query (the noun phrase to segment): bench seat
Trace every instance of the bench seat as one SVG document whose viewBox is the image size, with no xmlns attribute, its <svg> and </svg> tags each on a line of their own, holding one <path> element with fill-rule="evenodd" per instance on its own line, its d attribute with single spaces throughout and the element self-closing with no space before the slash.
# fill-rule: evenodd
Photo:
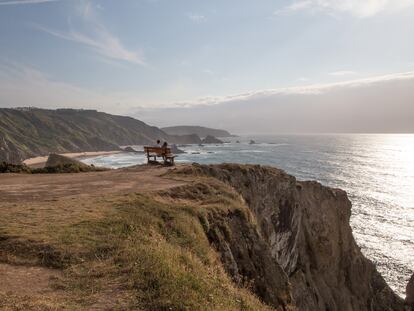
<svg viewBox="0 0 414 311">
<path fill-rule="evenodd" d="M 171 149 L 171 148 L 144 146 L 144 151 L 146 154 L 148 163 L 158 162 L 157 161 L 157 157 L 163 159 L 165 165 L 174 165 L 174 160 L 176 156 L 176 155 L 172 154 Z"/>
</svg>

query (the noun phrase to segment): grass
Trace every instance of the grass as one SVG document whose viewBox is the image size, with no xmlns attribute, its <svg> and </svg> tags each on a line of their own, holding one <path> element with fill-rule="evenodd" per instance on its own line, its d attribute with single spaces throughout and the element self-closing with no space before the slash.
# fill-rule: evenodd
<svg viewBox="0 0 414 311">
<path fill-rule="evenodd" d="M 51 310 L 64 308 L 76 310 L 105 307 L 122 310 L 272 310 L 245 288 L 237 287 L 225 272 L 217 253 L 210 245 L 205 233 L 209 226 L 209 215 L 219 216 L 230 211 L 235 211 L 248 218 L 252 217 L 236 192 L 218 181 L 200 178 L 190 185 L 150 194 L 132 194 L 99 198 L 76 199 L 71 201 L 43 202 L 32 205 L 30 211 L 21 206 L 19 212 L 11 212 L 14 208 L 0 205 L 4 217 L 7 221 L 0 226 L 0 234 L 3 238 L 0 242 L 0 261 L 13 264 L 36 265 L 59 268 L 63 275 L 53 281 L 53 295 L 42 294 L 27 301 L 24 310 Z M 5 305 L 10 304 L 18 298 L 12 294 L 0 297 Z"/>
</svg>

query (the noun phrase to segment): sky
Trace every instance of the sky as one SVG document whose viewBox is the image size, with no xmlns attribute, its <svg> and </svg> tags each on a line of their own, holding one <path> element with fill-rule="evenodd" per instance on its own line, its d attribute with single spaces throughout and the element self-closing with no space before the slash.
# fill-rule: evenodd
<svg viewBox="0 0 414 311">
<path fill-rule="evenodd" d="M 414 127 L 404 121 L 414 116 L 414 0 L 237 0 L 0 0 L 0 107 L 34 106 L 44 108 L 90 108 L 115 114 L 130 115 L 155 125 L 196 124 L 229 128 L 237 132 L 323 131 L 414 132 Z M 298 126 L 280 126 L 288 116 L 296 119 Z M 318 115 L 309 125 L 309 113 Z M 340 126 L 332 119 L 345 123 Z"/>
</svg>

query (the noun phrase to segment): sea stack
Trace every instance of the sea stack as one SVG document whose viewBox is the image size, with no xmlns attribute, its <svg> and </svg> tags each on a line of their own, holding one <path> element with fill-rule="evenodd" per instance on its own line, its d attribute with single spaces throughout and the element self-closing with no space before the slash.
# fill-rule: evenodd
<svg viewBox="0 0 414 311">
<path fill-rule="evenodd" d="M 221 140 L 216 138 L 216 137 L 209 135 L 207 136 L 202 140 L 202 144 L 223 144 L 223 140 L 222 142 Z"/>
</svg>

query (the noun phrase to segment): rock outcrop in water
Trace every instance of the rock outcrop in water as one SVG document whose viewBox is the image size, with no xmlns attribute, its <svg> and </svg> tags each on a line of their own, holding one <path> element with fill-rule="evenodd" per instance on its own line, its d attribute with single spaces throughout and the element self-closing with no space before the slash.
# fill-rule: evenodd
<svg viewBox="0 0 414 311">
<path fill-rule="evenodd" d="M 270 167 L 230 165 L 224 164 L 209 166 L 196 165 L 182 169 L 181 173 L 215 177 L 234 188 L 242 196 L 254 218 L 253 221 L 239 215 L 229 215 L 219 220 L 213 215 L 209 221 L 209 226 L 206 232 L 211 242 L 220 253 L 227 271 L 236 282 L 250 282 L 255 293 L 266 302 L 282 310 L 296 309 L 301 311 L 326 310 L 405 310 L 404 301 L 393 292 L 376 269 L 374 264 L 363 256 L 353 237 L 349 221 L 351 214 L 351 204 L 345 192 L 341 190 L 325 187 L 316 182 L 301 182 L 280 170 Z M 252 223 L 257 223 L 256 227 L 252 227 Z"/>
<path fill-rule="evenodd" d="M 122 149 L 123 151 L 124 152 L 133 153 L 137 153 L 139 152 L 130 146 L 128 146 Z"/>
<path fill-rule="evenodd" d="M 223 144 L 223 140 L 222 142 L 221 140 L 216 138 L 216 137 L 209 135 L 207 136 L 203 139 L 201 143 L 204 144 Z"/>
</svg>

